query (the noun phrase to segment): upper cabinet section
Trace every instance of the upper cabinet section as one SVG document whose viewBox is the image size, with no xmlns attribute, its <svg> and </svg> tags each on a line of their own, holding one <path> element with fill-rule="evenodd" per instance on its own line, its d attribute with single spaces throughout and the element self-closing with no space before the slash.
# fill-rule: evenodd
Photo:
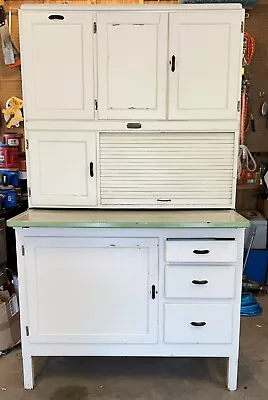
<svg viewBox="0 0 268 400">
<path fill-rule="evenodd" d="M 36 120 L 41 119 L 45 120 L 50 119 L 64 120 L 69 119 L 94 119 L 93 49 L 93 20 L 91 12 L 73 12 L 64 10 L 59 12 L 38 11 L 21 13 L 20 18 L 20 25 L 24 98 L 26 119 Z"/>
<path fill-rule="evenodd" d="M 100 119 L 129 119 L 133 118 L 146 119 L 166 119 L 167 62 L 168 26 L 168 14 L 155 12 L 120 12 L 110 13 L 98 13 L 97 19 L 98 63 L 98 99 L 99 109 L 98 113 Z"/>
<path fill-rule="evenodd" d="M 73 7 L 67 5 L 63 6 L 24 8 L 20 13 L 20 24 L 25 112 L 26 120 L 89 120 L 124 120 L 223 121 L 237 121 L 239 117 L 237 106 L 240 99 L 241 67 L 243 34 L 242 24 L 244 12 L 239 6 L 232 8 L 222 5 L 215 7 L 198 6 L 150 7 L 141 6 L 129 7 L 120 6 L 116 7 Z"/>
<path fill-rule="evenodd" d="M 242 50 L 242 10 L 229 11 L 221 10 L 216 11 L 206 10 L 190 10 L 169 14 L 169 53 L 170 63 L 169 86 L 169 119 L 177 120 L 196 119 L 202 120 L 225 119 L 238 119 L 237 103 L 240 98 L 240 85 Z"/>
</svg>

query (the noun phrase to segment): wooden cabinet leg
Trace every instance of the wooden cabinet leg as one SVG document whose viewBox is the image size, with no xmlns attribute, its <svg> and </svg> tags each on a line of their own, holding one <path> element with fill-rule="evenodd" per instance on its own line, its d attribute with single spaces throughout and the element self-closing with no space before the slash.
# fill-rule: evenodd
<svg viewBox="0 0 268 400">
<path fill-rule="evenodd" d="M 230 391 L 235 391 L 237 388 L 237 384 L 238 366 L 238 358 L 236 357 L 231 357 L 228 359 L 228 363 L 227 382 L 227 386 Z"/>
<path fill-rule="evenodd" d="M 33 362 L 33 358 L 32 356 L 23 354 L 23 368 L 24 384 L 24 388 L 29 390 L 34 388 L 34 379 Z"/>
</svg>

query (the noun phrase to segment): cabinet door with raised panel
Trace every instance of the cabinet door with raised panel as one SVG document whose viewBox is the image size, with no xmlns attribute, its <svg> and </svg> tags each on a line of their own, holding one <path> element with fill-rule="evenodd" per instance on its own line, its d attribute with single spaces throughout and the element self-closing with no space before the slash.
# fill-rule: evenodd
<svg viewBox="0 0 268 400">
<path fill-rule="evenodd" d="M 30 194 L 29 202 L 32 207 L 87 207 L 91 205 L 96 205 L 97 201 L 96 176 L 96 134 L 93 132 L 75 132 L 53 131 L 28 131 L 28 138 L 29 148 L 27 152 L 28 166 L 30 174 L 29 184 Z"/>
<path fill-rule="evenodd" d="M 243 16 L 242 11 L 238 10 L 227 11 L 191 10 L 191 12 L 183 11 L 170 14 L 169 35 L 169 56 L 170 60 L 169 75 L 169 119 L 237 119 L 237 106 L 240 99 L 241 66 L 242 54 L 242 38 L 241 27 Z"/>
<path fill-rule="evenodd" d="M 25 254 L 27 265 L 27 290 L 30 326 L 30 341 L 38 343 L 122 343 L 158 343 L 158 298 L 157 294 L 158 280 L 158 252 L 157 239 L 149 238 L 104 238 L 68 237 L 59 237 L 31 237 L 25 238 Z M 102 347 L 102 355 L 106 354 Z"/>
<path fill-rule="evenodd" d="M 30 12 L 22 10 L 20 17 L 20 26 L 22 57 L 22 67 L 24 95 L 24 103 L 26 114 L 26 119 L 94 119 L 93 59 L 93 28 L 92 13 L 86 12 L 55 11 L 51 12 L 46 11 Z"/>
<path fill-rule="evenodd" d="M 98 95 L 99 119 L 123 119 L 127 118 L 160 119 L 165 119 L 166 115 L 167 46 L 168 32 L 167 22 L 168 18 L 167 13 L 123 12 L 125 13 L 115 12 L 111 13 L 99 13 L 97 17 L 98 63 Z"/>
</svg>

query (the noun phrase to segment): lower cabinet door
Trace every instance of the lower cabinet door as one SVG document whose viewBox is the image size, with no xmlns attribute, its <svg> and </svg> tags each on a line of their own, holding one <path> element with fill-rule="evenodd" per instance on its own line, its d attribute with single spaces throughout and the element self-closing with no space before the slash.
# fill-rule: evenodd
<svg viewBox="0 0 268 400">
<path fill-rule="evenodd" d="M 30 171 L 29 190 L 29 202 L 31 207 L 88 207 L 97 204 L 96 156 L 96 136 L 95 132 L 32 131 L 28 131 L 28 138 L 29 147 L 27 152 L 28 166 Z"/>
<path fill-rule="evenodd" d="M 48 237 L 31 238 L 25 238 L 25 245 L 27 292 L 29 315 L 29 331 L 30 341 L 36 343 L 158 343 L 158 304 L 157 293 L 158 271 L 158 254 L 157 239 L 111 238 L 94 238 L 56 237 L 52 239 Z"/>
<path fill-rule="evenodd" d="M 233 305 L 220 303 L 218 304 L 166 304 L 165 307 L 164 343 L 191 344 L 226 344 L 232 342 Z"/>
</svg>

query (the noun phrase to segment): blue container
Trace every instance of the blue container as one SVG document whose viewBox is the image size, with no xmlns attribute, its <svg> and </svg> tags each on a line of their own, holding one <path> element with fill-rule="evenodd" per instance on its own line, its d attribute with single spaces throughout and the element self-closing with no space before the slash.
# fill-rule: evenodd
<svg viewBox="0 0 268 400">
<path fill-rule="evenodd" d="M 0 170 L 0 185 L 6 186 L 10 185 L 14 187 L 19 187 L 19 173 L 20 172 L 16 171 Z"/>
<path fill-rule="evenodd" d="M 16 206 L 17 204 L 17 198 L 16 191 L 13 189 L 2 189 L 1 187 L 0 192 L 0 194 L 2 198 L 2 208 L 12 208 Z"/>
<path fill-rule="evenodd" d="M 254 250 L 254 249 L 250 251 L 247 263 L 245 269 L 244 273 L 249 279 L 257 282 L 260 284 L 265 284 L 266 282 L 267 277 L 268 255 L 268 250 Z"/>
</svg>

